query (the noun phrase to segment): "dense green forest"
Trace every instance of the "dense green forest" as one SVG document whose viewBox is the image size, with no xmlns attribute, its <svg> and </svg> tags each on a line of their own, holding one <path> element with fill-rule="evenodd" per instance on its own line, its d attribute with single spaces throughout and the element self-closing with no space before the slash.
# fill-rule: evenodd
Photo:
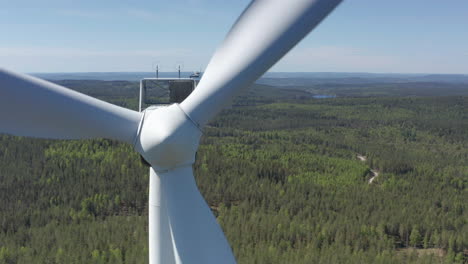
<svg viewBox="0 0 468 264">
<path fill-rule="evenodd" d="M 386 263 L 468 263 L 468 111 L 468 87 L 464 95 L 444 96 L 444 87 L 420 94 L 398 94 L 394 87 L 381 92 L 386 95 L 378 97 L 365 88 L 360 95 L 357 91 L 344 86 L 339 97 L 330 99 L 313 99 L 307 89 L 279 89 L 265 85 L 256 85 L 235 101 L 234 107 L 224 110 L 205 130 L 194 167 L 198 185 L 226 234 L 239 263 Z M 129 145 L 110 140 L 57 141 L 0 135 L 0 263 L 148 263 L 147 233 L 148 168 L 141 164 L 138 154 Z M 137 82 L 61 81 L 60 83 L 77 90 L 135 110 L 138 93 Z"/>
</svg>

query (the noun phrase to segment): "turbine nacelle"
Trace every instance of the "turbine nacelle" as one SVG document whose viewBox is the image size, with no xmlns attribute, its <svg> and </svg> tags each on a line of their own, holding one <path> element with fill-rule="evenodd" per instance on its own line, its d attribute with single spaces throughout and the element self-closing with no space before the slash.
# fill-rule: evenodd
<svg viewBox="0 0 468 264">
<path fill-rule="evenodd" d="M 135 148 L 152 167 L 157 171 L 162 171 L 193 164 L 195 161 L 195 154 L 198 148 L 200 139 L 202 132 L 200 129 L 177 104 L 173 104 L 167 107 L 149 108 L 144 111 L 143 115 L 135 142 Z"/>
</svg>

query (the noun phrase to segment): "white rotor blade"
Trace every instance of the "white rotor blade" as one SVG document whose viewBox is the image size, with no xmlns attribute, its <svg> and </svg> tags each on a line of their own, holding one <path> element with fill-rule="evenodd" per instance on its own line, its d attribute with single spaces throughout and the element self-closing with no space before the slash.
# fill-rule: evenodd
<svg viewBox="0 0 468 264">
<path fill-rule="evenodd" d="M 174 250 L 175 263 L 180 263 L 227 264 L 236 263 L 230 247 L 222 231 L 210 209 L 201 195 L 196 185 L 191 166 L 178 168 L 162 173 L 157 173 L 160 177 L 163 197 L 167 211 Z"/>
<path fill-rule="evenodd" d="M 31 76 L 10 72 L 0 68 L 0 133 L 6 133 L 21 136 L 62 139 L 99 138 L 110 138 L 132 143 L 136 134 L 141 117 L 140 113 L 111 104 Z"/>
<path fill-rule="evenodd" d="M 227 104 L 242 88 L 247 87 L 264 73 L 294 46 L 328 15 L 342 0 L 259 0 L 251 3 L 237 21 L 222 44 L 211 60 L 198 86 L 186 100 L 181 103 L 181 108 L 195 121 L 202 127 Z"/>
</svg>

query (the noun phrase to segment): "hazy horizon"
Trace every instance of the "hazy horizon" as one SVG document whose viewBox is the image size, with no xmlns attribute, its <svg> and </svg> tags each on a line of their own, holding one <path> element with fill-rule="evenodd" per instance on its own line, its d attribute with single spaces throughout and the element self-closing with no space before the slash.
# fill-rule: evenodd
<svg viewBox="0 0 468 264">
<path fill-rule="evenodd" d="M 258 79 L 257 83 L 272 85 L 288 85 L 292 83 L 296 83 L 300 80 L 316 80 L 313 82 L 320 83 L 378 83 L 431 82 L 452 83 L 459 83 L 468 84 L 468 75 L 464 74 L 434 74 L 416 73 L 412 74 L 404 73 L 373 73 L 363 72 L 359 73 L 355 72 L 267 72 Z M 86 80 L 109 81 L 138 81 L 144 78 L 156 77 L 154 72 L 63 72 L 61 73 L 31 73 L 31 75 L 44 79 L 53 81 L 66 80 Z M 178 78 L 178 72 L 159 72 L 159 78 Z M 193 73 L 185 71 L 180 73 L 182 78 L 187 78 Z M 278 81 L 268 81 L 269 79 L 284 80 L 291 80 L 286 82 Z"/>
<path fill-rule="evenodd" d="M 298 74 L 354 74 L 358 75 L 360 74 L 383 75 L 464 75 L 468 76 L 468 72 L 466 73 L 451 73 L 429 72 L 382 72 L 360 71 L 268 71 L 263 75 L 270 74 L 279 74 L 283 73 Z M 155 74 L 155 71 L 140 71 L 134 70 L 136 71 L 58 71 L 42 72 L 36 71 L 24 72 L 27 74 L 79 74 L 88 73 L 92 74 L 123 73 L 148 73 Z M 159 71 L 159 74 L 164 74 L 171 73 L 177 74 L 177 71 Z M 181 71 L 181 73 L 192 73 L 196 71 Z"/>
</svg>

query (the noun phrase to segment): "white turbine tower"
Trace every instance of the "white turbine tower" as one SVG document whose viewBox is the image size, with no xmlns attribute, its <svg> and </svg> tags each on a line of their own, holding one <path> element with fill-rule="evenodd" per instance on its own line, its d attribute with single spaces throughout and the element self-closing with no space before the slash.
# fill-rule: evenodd
<svg viewBox="0 0 468 264">
<path fill-rule="evenodd" d="M 141 113 L 113 105 L 54 84 L 32 77 L 0 69 L 0 133 L 44 138 L 65 139 L 106 138 L 115 139 L 132 144 L 151 166 L 150 173 L 149 218 L 149 259 L 151 264 L 194 263 L 207 264 L 236 263 L 232 251 L 219 225 L 199 192 L 194 179 L 192 168 L 203 127 L 245 87 L 249 86 L 292 48 L 317 25 L 339 4 L 342 0 L 258 0 L 251 3 L 236 22 L 223 43 L 213 56 L 198 86 L 181 104 L 174 104 L 168 107 L 147 110 Z"/>
</svg>

